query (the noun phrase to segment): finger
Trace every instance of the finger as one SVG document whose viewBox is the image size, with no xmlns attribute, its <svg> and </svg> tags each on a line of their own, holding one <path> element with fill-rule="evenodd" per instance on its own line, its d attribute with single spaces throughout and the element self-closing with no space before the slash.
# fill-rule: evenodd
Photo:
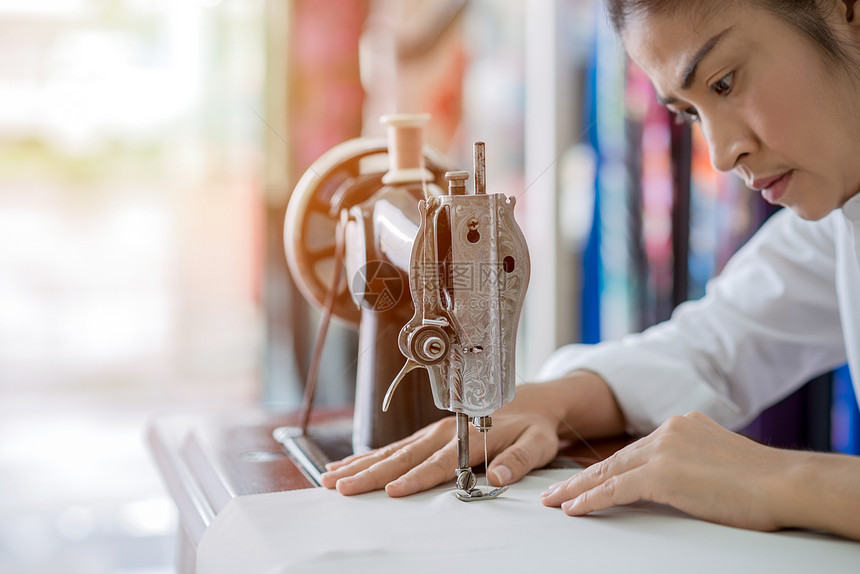
<svg viewBox="0 0 860 574">
<path fill-rule="evenodd" d="M 397 479 L 387 484 L 384 489 L 388 495 L 394 497 L 401 497 L 423 491 L 455 478 L 457 462 L 456 443 L 452 441 L 449 445 L 438 451 Z"/>
<path fill-rule="evenodd" d="M 350 455 L 339 460 L 329 462 L 325 464 L 325 468 L 327 472 L 333 471 L 344 466 L 353 462 L 359 458 L 366 456 L 371 453 L 367 453 Z M 377 449 L 371 452 L 376 452 Z"/>
<path fill-rule="evenodd" d="M 649 474 L 645 468 L 640 467 L 633 470 L 609 478 L 597 486 L 580 494 L 572 500 L 565 502 L 561 507 L 564 512 L 571 516 L 578 516 L 620 505 L 630 504 L 643 499 L 649 498 L 650 486 Z"/>
<path fill-rule="evenodd" d="M 372 459 L 377 461 L 390 455 L 397 450 L 411 443 L 420 438 L 429 431 L 427 426 L 405 438 L 384 447 L 366 452 L 350 455 L 340 460 L 327 463 L 325 467 L 328 472 L 334 471 L 360 460 Z"/>
<path fill-rule="evenodd" d="M 322 474 L 324 485 L 331 488 L 338 479 L 355 474 L 382 460 L 389 457 L 400 449 L 405 447 L 419 439 L 413 435 L 387 446 L 364 453 L 351 455 L 339 461 L 331 462 L 326 465 L 326 472 Z M 332 486 L 327 485 L 330 481 Z"/>
<path fill-rule="evenodd" d="M 500 486 L 513 483 L 519 480 L 533 469 L 545 465 L 555 457 L 558 447 L 558 442 L 556 436 L 550 436 L 540 428 L 535 426 L 530 426 L 507 448 L 494 458 L 488 469 L 488 477 L 493 485 Z"/>
<path fill-rule="evenodd" d="M 433 455 L 445 442 L 440 442 L 445 433 L 438 428 L 404 447 L 397 450 L 387 457 L 369 464 L 366 460 L 355 461 L 356 468 L 346 467 L 337 471 L 333 475 L 343 473 L 349 474 L 336 480 L 335 487 L 341 494 L 350 495 L 366 492 L 383 488 L 388 483 L 400 477 Z M 351 472 L 359 466 L 364 466 L 360 471 Z"/>
<path fill-rule="evenodd" d="M 605 482 L 611 478 L 630 471 L 643 465 L 647 462 L 647 443 L 640 440 L 618 451 L 608 458 L 585 469 L 565 481 L 550 486 L 546 491 L 541 494 L 541 502 L 546 506 L 559 507 L 566 501 L 573 499 Z"/>
<path fill-rule="evenodd" d="M 377 461 L 391 455 L 397 448 L 393 445 L 388 446 L 363 453 L 350 455 L 338 461 L 329 462 L 325 466 L 326 470 L 326 474 L 333 473 L 339 469 L 342 469 L 359 461 Z"/>
<path fill-rule="evenodd" d="M 323 487 L 334 488 L 337 481 L 343 478 L 354 475 L 391 456 L 398 451 L 430 434 L 444 432 L 444 428 L 440 431 L 438 423 L 429 427 L 425 427 L 405 438 L 384 447 L 364 453 L 351 455 L 341 460 L 326 465 L 327 471 L 322 474 L 321 481 Z"/>
<path fill-rule="evenodd" d="M 369 452 L 342 460 L 342 464 L 336 468 L 329 470 L 321 475 L 321 486 L 328 488 L 334 488 L 337 481 L 343 478 L 354 475 L 366 469 L 380 461 L 392 455 L 397 449 L 393 445 Z"/>
</svg>

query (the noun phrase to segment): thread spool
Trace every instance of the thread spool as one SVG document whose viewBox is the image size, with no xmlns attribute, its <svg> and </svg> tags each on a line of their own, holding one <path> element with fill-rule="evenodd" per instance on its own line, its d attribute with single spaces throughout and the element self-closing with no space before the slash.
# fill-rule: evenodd
<svg viewBox="0 0 860 574">
<path fill-rule="evenodd" d="M 433 181 L 433 175 L 425 166 L 423 149 L 424 135 L 424 127 L 430 118 L 430 114 L 396 114 L 383 116 L 380 121 L 387 126 L 387 133 L 389 164 L 389 171 L 383 176 L 382 183 L 387 185 Z"/>
</svg>

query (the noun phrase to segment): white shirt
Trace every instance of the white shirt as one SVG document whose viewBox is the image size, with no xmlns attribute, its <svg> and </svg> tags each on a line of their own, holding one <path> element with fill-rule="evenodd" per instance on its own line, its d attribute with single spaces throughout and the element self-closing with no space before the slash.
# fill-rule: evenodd
<svg viewBox="0 0 860 574">
<path fill-rule="evenodd" d="M 592 346 L 569 345 L 553 353 L 538 375 L 542 379 L 555 378 L 580 368 L 602 375 L 612 389 L 628 423 L 628 432 L 645 435 L 671 416 L 696 410 L 706 413 L 725 426 L 737 429 L 747 425 L 760 411 L 790 394 L 811 378 L 848 362 L 856 391 L 860 385 L 860 193 L 819 222 L 805 221 L 787 209 L 773 216 L 728 263 L 722 274 L 709 282 L 704 298 L 680 305 L 668 321 L 621 340 Z"/>
</svg>

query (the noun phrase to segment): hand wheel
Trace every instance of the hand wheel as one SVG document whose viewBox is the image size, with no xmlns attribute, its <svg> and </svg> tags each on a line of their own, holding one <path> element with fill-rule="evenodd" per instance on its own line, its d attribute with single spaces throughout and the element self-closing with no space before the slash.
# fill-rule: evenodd
<svg viewBox="0 0 860 574">
<path fill-rule="evenodd" d="M 337 145 L 318 158 L 305 172 L 294 189 L 287 208 L 284 229 L 284 244 L 287 264 L 293 278 L 302 295 L 318 309 L 323 308 L 333 276 L 335 261 L 335 233 L 341 211 L 365 201 L 383 186 L 381 179 L 388 169 L 387 143 L 385 139 L 356 138 Z M 331 314 L 347 326 L 358 327 L 361 312 L 348 293 L 348 278 L 341 276 Z M 442 155 L 426 146 L 424 152 L 426 166 L 435 177 L 434 182 L 444 190 L 448 186 L 443 174 L 450 169 Z"/>
</svg>

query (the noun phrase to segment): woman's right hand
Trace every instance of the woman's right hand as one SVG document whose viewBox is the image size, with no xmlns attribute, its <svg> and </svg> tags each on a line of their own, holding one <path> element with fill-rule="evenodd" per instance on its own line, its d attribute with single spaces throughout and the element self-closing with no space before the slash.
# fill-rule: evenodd
<svg viewBox="0 0 860 574">
<path fill-rule="evenodd" d="M 554 458 L 558 450 L 560 436 L 567 436 L 575 421 L 581 429 L 575 433 L 587 437 L 619 434 L 623 429 L 623 420 L 609 388 L 601 378 L 591 373 L 579 372 L 557 381 L 519 386 L 514 400 L 493 414 L 493 427 L 487 434 L 488 477 L 491 484 L 499 486 L 516 482 L 533 469 L 542 467 Z M 406 438 L 390 445 L 364 454 L 354 455 L 328 465 L 328 470 L 322 477 L 322 485 L 348 496 L 384 488 L 391 497 L 406 496 L 454 479 L 457 466 L 456 417 L 448 417 L 426 427 Z M 483 463 L 483 436 L 470 425 L 470 465 L 474 466 Z"/>
</svg>

